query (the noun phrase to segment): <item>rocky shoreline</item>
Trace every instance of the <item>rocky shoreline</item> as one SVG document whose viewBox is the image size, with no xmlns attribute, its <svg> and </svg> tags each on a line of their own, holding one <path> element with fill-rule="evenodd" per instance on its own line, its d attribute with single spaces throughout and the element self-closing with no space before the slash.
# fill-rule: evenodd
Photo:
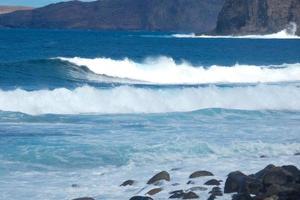
<svg viewBox="0 0 300 200">
<path fill-rule="evenodd" d="M 212 172 L 204 170 L 196 171 L 190 174 L 188 183 L 172 183 L 171 186 L 177 186 L 188 185 L 190 189 L 182 189 L 167 191 L 165 191 L 164 184 L 169 183 L 172 179 L 171 175 L 166 171 L 161 171 L 149 179 L 144 188 L 141 188 L 138 194 L 144 193 L 146 195 L 140 196 L 132 196 L 130 200 L 156 200 L 156 195 L 163 191 L 168 193 L 168 197 L 165 199 L 205 199 L 209 200 L 220 199 L 245 200 L 300 200 L 300 170 L 294 165 L 276 166 L 271 164 L 254 174 L 247 175 L 240 171 L 233 171 L 228 174 L 226 180 L 219 180 Z M 133 186 L 138 182 L 135 180 L 127 180 L 120 184 L 120 187 L 131 187 Z M 72 200 L 95 200 L 93 197 L 80 197 Z M 205 180 L 203 184 L 197 184 L 197 180 L 201 179 Z M 203 192 L 207 192 L 208 198 L 202 196 Z M 146 186 L 151 186 L 151 190 Z M 171 169 L 175 171 L 180 169 Z"/>
</svg>

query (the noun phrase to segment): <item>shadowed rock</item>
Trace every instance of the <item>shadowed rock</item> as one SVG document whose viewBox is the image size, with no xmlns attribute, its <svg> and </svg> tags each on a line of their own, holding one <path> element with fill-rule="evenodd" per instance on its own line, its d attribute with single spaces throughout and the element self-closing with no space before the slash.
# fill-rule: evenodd
<svg viewBox="0 0 300 200">
<path fill-rule="evenodd" d="M 191 192 L 184 193 L 182 199 L 198 199 L 199 197 L 196 193 L 189 191 Z"/>
<path fill-rule="evenodd" d="M 152 189 L 145 194 L 151 195 L 151 196 L 156 194 L 162 191 L 164 189 L 160 188 L 156 188 Z"/>
<path fill-rule="evenodd" d="M 94 198 L 88 197 L 83 197 L 74 199 L 72 200 L 96 200 Z"/>
<path fill-rule="evenodd" d="M 198 186 L 194 186 L 196 187 L 192 187 L 187 190 L 189 191 L 205 191 L 208 189 L 206 187 Z"/>
<path fill-rule="evenodd" d="M 218 185 L 216 186 L 220 185 L 220 181 L 215 179 L 210 179 L 212 180 L 208 180 L 208 181 L 203 184 L 205 185 Z"/>
<path fill-rule="evenodd" d="M 223 195 L 222 191 L 220 187 L 213 187 L 211 191 L 209 192 L 211 195 L 218 196 L 223 196 Z"/>
<path fill-rule="evenodd" d="M 168 172 L 164 171 L 161 172 L 153 176 L 147 183 L 148 184 L 153 184 L 163 180 L 168 181 L 170 181 L 170 176 Z"/>
<path fill-rule="evenodd" d="M 120 186 L 131 186 L 136 182 L 133 180 L 127 180 L 123 182 Z"/>
<path fill-rule="evenodd" d="M 203 177 L 208 176 L 214 176 L 213 173 L 212 173 L 208 171 L 197 171 L 193 173 L 188 177 L 192 179 L 193 178 Z"/>
<path fill-rule="evenodd" d="M 131 198 L 129 199 L 131 200 L 154 200 L 150 197 L 142 196 L 135 196 Z"/>
<path fill-rule="evenodd" d="M 171 192 L 168 194 L 172 194 L 171 195 L 169 198 L 171 199 L 176 198 L 182 198 L 184 194 L 184 191 L 182 190 L 176 190 Z"/>
<path fill-rule="evenodd" d="M 248 194 L 236 194 L 232 196 L 232 200 L 255 200 Z"/>
<path fill-rule="evenodd" d="M 220 13 L 219 14 L 217 24 L 215 31 L 216 34 L 225 35 L 247 35 L 256 34 L 254 35 L 276 33 L 285 29 L 286 29 L 289 34 L 295 34 L 300 35 L 300 4 L 299 0 L 232 0 L 226 0 Z"/>
</svg>

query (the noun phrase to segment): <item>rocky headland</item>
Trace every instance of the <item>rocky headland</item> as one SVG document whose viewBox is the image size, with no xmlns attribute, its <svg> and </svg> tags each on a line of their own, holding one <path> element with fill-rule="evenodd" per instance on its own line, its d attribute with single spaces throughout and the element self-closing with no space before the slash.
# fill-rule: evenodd
<svg viewBox="0 0 300 200">
<path fill-rule="evenodd" d="M 222 35 L 236 35 L 267 34 L 276 33 L 284 29 L 288 29 L 290 31 L 300 35 L 300 0 L 232 0 L 226 0 L 222 9 L 219 14 L 216 28 L 213 34 Z M 294 28 L 299 27 L 298 30 Z"/>
<path fill-rule="evenodd" d="M 221 180 L 210 171 L 202 170 L 196 171 L 190 174 L 187 182 L 181 183 L 173 181 L 173 177 L 166 171 L 162 171 L 156 174 L 144 183 L 144 187 L 140 188 L 138 192 L 129 199 L 132 200 L 156 200 L 156 195 L 162 192 L 167 195 L 164 199 L 203 199 L 208 200 L 221 199 L 244 200 L 300 200 L 300 170 L 294 165 L 277 166 L 270 164 L 263 169 L 253 174 L 245 174 L 240 171 L 233 171 L 228 174 L 226 180 Z M 139 181 L 129 179 L 120 184 L 119 188 L 127 188 L 129 189 L 135 185 Z M 72 200 L 94 200 L 94 197 L 80 197 Z M 166 184 L 176 187 L 182 187 L 182 189 L 173 190 L 166 186 Z M 203 184 L 198 184 L 200 179 Z M 171 169 L 171 171 L 176 170 L 181 170 L 179 169 Z"/>
<path fill-rule="evenodd" d="M 136 30 L 159 31 L 173 31 L 196 32 L 203 32 L 212 30 L 215 26 L 218 14 L 222 7 L 224 0 L 142 0 L 100 0 L 92 2 L 71 1 L 58 3 L 35 9 L 26 11 L 21 11 L 0 15 L 0 27 L 11 28 L 43 28 L 48 29 L 52 28 L 59 29 L 89 29 L 112 30 Z"/>
</svg>

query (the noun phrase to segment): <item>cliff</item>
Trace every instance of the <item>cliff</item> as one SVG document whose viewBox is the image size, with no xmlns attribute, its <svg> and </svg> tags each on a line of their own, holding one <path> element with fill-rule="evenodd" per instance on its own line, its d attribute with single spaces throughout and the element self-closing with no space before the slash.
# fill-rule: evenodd
<svg viewBox="0 0 300 200">
<path fill-rule="evenodd" d="M 300 35 L 300 0 L 226 0 L 222 9 L 218 17 L 217 25 L 215 31 L 216 34 L 223 35 L 235 35 L 258 34 L 264 34 L 275 33 L 280 31 L 286 28 L 291 24 L 295 24 L 299 27 L 296 33 L 298 35 Z"/>
<path fill-rule="evenodd" d="M 0 14 L 10 13 L 18 10 L 29 10 L 34 9 L 30 7 L 16 6 L 0 6 Z"/>
<path fill-rule="evenodd" d="M 88 2 L 72 1 L 53 4 L 40 8 L 28 11 L 19 11 L 12 13 L 0 15 L 0 27 L 19 28 L 66 28 L 75 29 L 73 28 L 84 29 L 141 30 L 181 31 L 190 32 L 203 32 L 211 30 L 215 27 L 218 14 L 222 7 L 224 0 L 100 0 L 92 2 Z"/>
</svg>

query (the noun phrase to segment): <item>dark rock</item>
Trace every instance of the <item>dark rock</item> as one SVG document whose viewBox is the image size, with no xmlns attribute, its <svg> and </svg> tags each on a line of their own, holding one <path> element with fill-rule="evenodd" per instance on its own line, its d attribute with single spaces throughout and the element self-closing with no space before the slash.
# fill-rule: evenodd
<svg viewBox="0 0 300 200">
<path fill-rule="evenodd" d="M 299 0 L 231 0 L 226 0 L 220 13 L 219 14 L 217 24 L 215 31 L 216 34 L 225 35 L 238 35 L 261 34 L 266 34 L 275 33 L 280 31 L 286 29 L 291 33 L 295 33 L 295 26 L 300 26 L 300 5 Z M 298 29 L 296 34 L 300 35 L 300 29 Z M 293 26 L 292 22 L 296 23 Z"/>
<path fill-rule="evenodd" d="M 191 180 L 190 179 L 187 183 L 188 185 L 191 184 L 195 184 L 195 182 Z"/>
<path fill-rule="evenodd" d="M 131 198 L 129 199 L 131 200 L 154 200 L 150 197 L 142 196 L 135 196 Z"/>
<path fill-rule="evenodd" d="M 229 174 L 225 184 L 224 192 L 227 193 L 231 193 L 235 192 L 242 193 L 257 194 L 263 189 L 263 185 L 260 180 L 257 179 L 253 176 L 248 176 L 242 173 L 242 172 L 237 171 Z"/>
<path fill-rule="evenodd" d="M 164 189 L 160 188 L 155 188 L 153 189 L 152 189 L 145 194 L 147 194 L 151 196 L 156 194 L 162 191 Z"/>
<path fill-rule="evenodd" d="M 265 155 L 260 155 L 260 158 L 267 158 L 267 156 Z"/>
<path fill-rule="evenodd" d="M 232 196 L 232 200 L 253 200 L 253 198 L 248 194 L 244 194 L 240 193 L 242 194 L 236 194 Z"/>
<path fill-rule="evenodd" d="M 72 184 L 71 187 L 74 188 L 78 188 L 80 186 L 77 184 Z"/>
<path fill-rule="evenodd" d="M 168 172 L 164 171 L 161 172 L 153 176 L 147 183 L 148 184 L 153 184 L 160 181 L 164 180 L 166 181 L 170 181 L 170 176 Z"/>
<path fill-rule="evenodd" d="M 215 200 L 216 198 L 216 196 L 212 194 L 208 197 L 208 199 L 206 200 Z"/>
<path fill-rule="evenodd" d="M 88 197 L 83 197 L 74 199 L 72 200 L 96 200 L 94 198 Z"/>
<path fill-rule="evenodd" d="M 188 177 L 191 178 L 195 178 L 207 176 L 214 176 L 213 173 L 212 173 L 208 171 L 197 171 L 193 173 Z"/>
<path fill-rule="evenodd" d="M 71 1 L 58 3 L 35 9 L 26 11 L 19 11 L 12 13 L 0 15 L 0 27 L 17 28 L 44 28 L 67 29 L 95 29 L 118 30 L 147 30 L 197 32 L 203 32 L 212 30 L 216 24 L 217 16 L 222 7 L 224 0 L 145 0 L 99 0 L 91 2 Z"/>
<path fill-rule="evenodd" d="M 298 152 L 293 155 L 297 156 L 300 156 L 300 152 Z"/>
<path fill-rule="evenodd" d="M 189 191 L 205 191 L 208 189 L 206 187 L 198 186 L 194 186 L 196 187 L 192 187 L 187 190 Z"/>
<path fill-rule="evenodd" d="M 275 166 L 271 164 L 267 166 L 262 170 L 253 175 L 253 177 L 258 178 L 256 179 L 261 179 L 262 181 L 262 179 L 266 173 L 270 171 L 271 169 L 275 168 Z"/>
<path fill-rule="evenodd" d="M 208 181 L 203 184 L 205 185 L 220 185 L 220 181 L 215 179 L 210 179 L 212 180 L 208 180 Z"/>
<path fill-rule="evenodd" d="M 267 171 L 263 177 L 263 184 L 266 185 L 270 185 L 274 184 L 283 185 L 290 183 L 293 181 L 293 177 L 292 174 L 282 168 L 278 167 L 275 167 Z"/>
<path fill-rule="evenodd" d="M 231 172 L 228 176 L 227 181 L 226 179 L 224 191 L 225 193 L 229 193 L 238 192 L 240 188 L 240 184 L 241 186 L 243 182 L 246 176 L 246 175 L 239 171 L 234 171 L 236 172 Z"/>
<path fill-rule="evenodd" d="M 196 193 L 189 191 L 191 192 L 184 193 L 182 199 L 198 199 L 199 197 Z"/>
<path fill-rule="evenodd" d="M 182 168 L 172 168 L 171 171 L 177 171 L 181 169 Z"/>
<path fill-rule="evenodd" d="M 184 194 L 184 191 L 182 190 L 175 190 L 177 191 L 173 191 L 168 194 L 171 194 L 170 198 L 169 196 L 170 199 L 177 198 L 182 198 Z"/>
<path fill-rule="evenodd" d="M 211 191 L 209 193 L 215 196 L 223 196 L 223 195 L 222 191 L 220 187 L 213 187 Z"/>
<path fill-rule="evenodd" d="M 178 183 L 177 183 L 170 184 L 173 186 L 177 186 L 181 184 Z"/>
<path fill-rule="evenodd" d="M 136 182 L 133 180 L 127 180 L 123 182 L 120 186 L 131 186 Z"/>
</svg>

